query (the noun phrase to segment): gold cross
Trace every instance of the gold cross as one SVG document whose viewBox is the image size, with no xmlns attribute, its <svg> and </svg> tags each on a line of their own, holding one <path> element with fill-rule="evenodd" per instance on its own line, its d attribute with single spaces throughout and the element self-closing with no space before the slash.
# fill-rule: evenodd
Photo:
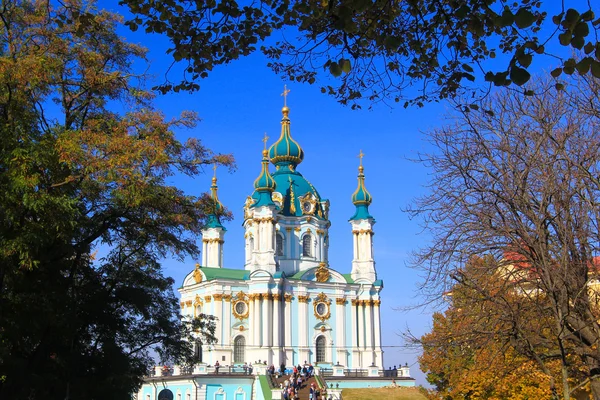
<svg viewBox="0 0 600 400">
<path fill-rule="evenodd" d="M 365 154 L 361 151 L 363 150 L 360 150 L 358 157 L 360 160 L 360 166 L 362 166 L 362 160 Z"/>
<path fill-rule="evenodd" d="M 282 94 L 280 95 L 284 97 L 284 107 L 288 106 L 287 105 L 287 96 L 290 91 L 291 90 L 287 89 L 287 85 L 284 85 L 284 90 Z"/>
<path fill-rule="evenodd" d="M 213 166 L 214 175 L 215 179 L 216 177 L 217 163 L 216 165 L 216 162 Z"/>
<path fill-rule="evenodd" d="M 264 150 L 268 149 L 267 148 L 267 142 L 269 138 L 266 133 L 265 131 L 264 136 L 264 138 L 262 140 L 264 144 Z"/>
</svg>

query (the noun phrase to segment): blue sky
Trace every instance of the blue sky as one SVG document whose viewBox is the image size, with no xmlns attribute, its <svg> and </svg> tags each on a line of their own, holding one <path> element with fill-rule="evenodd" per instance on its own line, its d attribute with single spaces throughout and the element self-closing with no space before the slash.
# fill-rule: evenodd
<svg viewBox="0 0 600 400">
<path fill-rule="evenodd" d="M 354 212 L 351 196 L 356 187 L 359 150 L 363 150 L 367 190 L 374 196 L 370 212 L 376 218 L 374 248 L 378 277 L 384 281 L 381 310 L 385 368 L 408 362 L 418 384 L 427 384 L 416 363 L 417 353 L 403 348 L 398 332 L 407 328 L 418 336 L 430 330 L 431 310 L 399 311 L 422 301 L 417 291 L 418 272 L 407 267 L 411 252 L 428 243 L 428 235 L 422 234 L 419 221 L 410 220 L 402 211 L 415 197 L 427 192 L 428 171 L 421 165 L 412 161 L 419 153 L 432 151 L 422 133 L 442 124 L 444 115 L 452 111 L 447 103 L 431 103 L 422 108 L 390 108 L 383 104 L 377 104 L 370 110 L 353 111 L 320 92 L 319 86 L 285 82 L 266 67 L 266 59 L 259 53 L 224 66 L 216 67 L 206 79 L 200 82 L 201 90 L 195 94 L 182 93 L 159 96 L 154 104 L 169 117 L 174 117 L 184 110 L 196 111 L 203 120 L 195 129 L 176 132 L 181 141 L 193 135 L 217 153 L 233 153 L 238 169 L 231 174 L 223 169 L 218 171 L 220 201 L 234 213 L 234 220 L 226 224 L 225 249 L 225 268 L 243 268 L 244 250 L 242 222 L 242 207 L 246 197 L 252 193 L 254 180 L 259 174 L 263 134 L 268 133 L 270 145 L 279 138 L 283 84 L 288 84 L 292 136 L 305 150 L 305 159 L 298 169 L 331 204 L 330 219 L 330 267 L 342 273 L 350 273 L 352 253 L 352 236 L 348 219 Z M 164 53 L 169 44 L 164 37 L 144 34 L 141 30 L 133 34 L 124 28 L 120 32 L 130 40 L 149 48 L 150 72 L 160 82 L 171 58 Z M 205 175 L 192 179 L 176 175 L 171 182 L 190 194 L 198 195 L 209 189 L 213 169 L 207 168 Z M 178 287 L 197 261 L 189 259 L 184 264 L 174 260 L 164 260 L 166 274 L 172 276 Z M 540 62 L 536 58 L 532 70 L 551 69 L 547 59 Z M 123 12 L 110 0 L 98 4 Z"/>
</svg>

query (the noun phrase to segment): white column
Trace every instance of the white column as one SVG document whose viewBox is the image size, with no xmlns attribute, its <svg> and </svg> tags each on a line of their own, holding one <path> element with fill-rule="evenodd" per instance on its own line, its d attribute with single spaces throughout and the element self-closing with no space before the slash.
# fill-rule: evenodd
<svg viewBox="0 0 600 400">
<path fill-rule="evenodd" d="M 218 320 L 216 323 L 216 330 L 215 334 L 218 340 L 216 346 L 222 346 L 224 342 L 223 339 L 223 321 L 224 323 L 222 304 L 222 295 L 216 294 L 218 295 L 213 295 L 213 298 L 215 306 L 215 316 L 217 316 Z"/>
<path fill-rule="evenodd" d="M 353 349 L 358 347 L 358 342 L 357 319 L 357 313 L 358 307 L 357 300 L 352 300 L 351 316 L 352 334 L 352 345 Z"/>
<path fill-rule="evenodd" d="M 260 336 L 262 315 L 260 307 L 260 294 L 254 294 L 254 299 L 253 299 L 256 318 L 252 327 L 250 328 L 254 330 L 254 344 L 257 348 L 261 345 L 261 340 Z"/>
<path fill-rule="evenodd" d="M 269 338 L 271 330 L 270 328 L 269 313 L 269 294 L 264 292 L 261 296 L 262 300 L 262 324 L 263 326 L 261 338 L 261 345 L 265 347 L 269 346 Z"/>
<path fill-rule="evenodd" d="M 204 239 L 202 241 L 202 261 L 201 266 L 207 266 L 207 241 L 208 240 Z"/>
<path fill-rule="evenodd" d="M 249 340 L 249 346 L 253 347 L 255 344 L 255 328 L 254 328 L 257 324 L 258 319 L 257 318 L 256 311 L 254 305 L 254 294 L 250 294 L 252 295 L 249 295 L 249 334 L 248 332 Z"/>
<path fill-rule="evenodd" d="M 223 339 L 223 344 L 227 349 L 231 349 L 231 321 L 232 317 L 231 304 L 231 295 L 224 295 L 224 301 L 225 299 L 224 307 L 223 312 L 224 310 L 223 317 L 223 332 L 224 330 Z M 230 360 L 231 363 L 234 360 Z"/>
<path fill-rule="evenodd" d="M 299 346 L 303 347 L 307 346 L 307 303 L 307 296 L 298 296 L 299 300 L 299 314 L 298 318 L 299 324 L 298 328 L 299 336 Z M 303 360 L 299 361 L 302 362 Z"/>
<path fill-rule="evenodd" d="M 373 320 L 372 315 L 373 311 L 372 302 L 371 300 L 365 300 L 365 315 L 366 319 L 365 324 L 365 332 L 366 338 L 365 343 L 367 349 L 373 349 Z"/>
<path fill-rule="evenodd" d="M 336 356 L 338 361 L 343 365 L 346 365 L 346 360 L 344 356 L 345 352 L 345 317 L 345 299 L 336 299 L 336 330 L 336 346 L 337 352 Z"/>
<path fill-rule="evenodd" d="M 358 316 L 358 334 L 359 348 L 364 349 L 366 344 L 364 334 L 365 330 L 364 311 L 364 300 L 360 300 L 357 302 Z"/>
<path fill-rule="evenodd" d="M 292 329 L 295 329 L 294 322 L 291 317 L 292 301 L 292 294 L 284 295 L 285 299 L 285 319 L 282 324 L 281 324 L 284 330 L 285 336 L 284 342 L 284 346 L 291 349 L 292 343 Z"/>
<path fill-rule="evenodd" d="M 381 300 L 374 300 L 374 317 L 375 339 L 375 344 L 376 350 L 380 350 L 381 344 L 381 338 L 380 305 Z"/>
<path fill-rule="evenodd" d="M 353 231 L 353 258 L 355 261 L 358 257 L 358 233 L 354 233 Z"/>
<path fill-rule="evenodd" d="M 281 298 L 279 294 L 273 294 L 273 341 L 272 345 L 279 351 L 279 347 L 281 346 L 280 337 L 281 339 L 281 325 L 280 318 L 280 314 Z"/>
</svg>

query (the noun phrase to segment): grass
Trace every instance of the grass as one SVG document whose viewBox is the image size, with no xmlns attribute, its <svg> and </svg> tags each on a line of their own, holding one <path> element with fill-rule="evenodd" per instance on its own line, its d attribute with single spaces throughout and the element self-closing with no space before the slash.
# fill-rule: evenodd
<svg viewBox="0 0 600 400">
<path fill-rule="evenodd" d="M 422 395 L 417 387 L 399 387 L 395 388 L 377 388 L 355 389 L 344 389 L 342 392 L 342 396 L 344 400 L 371 400 L 375 399 L 388 400 L 426 400 L 426 397 Z"/>
</svg>

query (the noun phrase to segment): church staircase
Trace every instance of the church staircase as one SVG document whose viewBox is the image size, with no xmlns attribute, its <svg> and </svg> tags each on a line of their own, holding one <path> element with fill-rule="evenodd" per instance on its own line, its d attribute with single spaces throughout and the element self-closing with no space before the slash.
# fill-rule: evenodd
<svg viewBox="0 0 600 400">
<path fill-rule="evenodd" d="M 306 381 L 302 383 L 302 386 L 298 392 L 300 400 L 308 400 L 309 398 L 310 387 L 313 382 L 316 388 L 322 393 L 324 392 L 324 388 L 320 385 L 324 385 L 322 382 L 324 382 L 321 377 L 321 381 L 320 383 L 317 376 L 313 376 Z M 283 385 L 285 381 L 289 379 L 291 375 L 284 375 L 279 378 L 275 379 L 277 387 L 281 384 Z M 317 399 L 312 399 L 315 400 Z"/>
</svg>

